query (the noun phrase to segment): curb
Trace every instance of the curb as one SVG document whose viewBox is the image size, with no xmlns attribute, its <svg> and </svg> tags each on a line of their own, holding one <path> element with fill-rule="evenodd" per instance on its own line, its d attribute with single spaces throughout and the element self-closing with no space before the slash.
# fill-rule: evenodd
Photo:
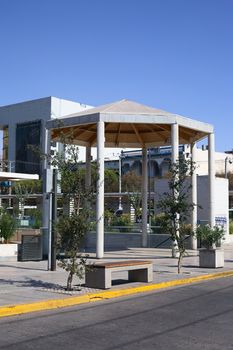
<svg viewBox="0 0 233 350">
<path fill-rule="evenodd" d="M 144 293 L 176 286 L 180 286 L 210 280 L 233 276 L 233 270 L 217 273 L 176 280 L 169 281 L 156 284 L 153 284 L 125 289 L 119 289 L 110 291 L 106 291 L 98 293 L 94 293 L 73 297 L 62 299 L 55 299 L 32 303 L 26 304 L 8 305 L 0 308 L 0 318 L 3 317 L 19 315 L 34 312 L 46 310 L 50 310 L 67 307 L 99 301 L 104 300 L 142 293 Z"/>
</svg>

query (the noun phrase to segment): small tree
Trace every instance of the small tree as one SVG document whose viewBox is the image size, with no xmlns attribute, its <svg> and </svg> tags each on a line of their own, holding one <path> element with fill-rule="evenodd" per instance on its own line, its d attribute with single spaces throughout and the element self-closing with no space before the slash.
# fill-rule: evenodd
<svg viewBox="0 0 233 350">
<path fill-rule="evenodd" d="M 185 240 L 188 235 L 192 235 L 193 233 L 190 225 L 187 225 L 187 221 L 194 206 L 194 204 L 190 202 L 189 198 L 189 194 L 191 187 L 191 185 L 187 178 L 192 174 L 194 169 L 194 165 L 192 161 L 181 158 L 175 163 L 171 165 L 170 170 L 170 176 L 168 181 L 169 191 L 163 194 L 163 195 L 159 200 L 157 206 L 162 213 L 164 214 L 162 224 L 166 231 L 170 234 L 172 241 L 176 244 L 178 252 L 178 273 L 180 273 L 182 264 L 182 260 L 184 256 L 186 248 L 185 247 Z"/>
<path fill-rule="evenodd" d="M 56 226 L 58 236 L 57 239 L 58 249 L 65 253 L 65 259 L 60 258 L 59 265 L 68 272 L 67 285 L 67 290 L 72 290 L 73 277 L 76 275 L 81 281 L 85 270 L 86 262 L 88 255 L 82 254 L 81 249 L 84 237 L 90 228 L 90 202 L 92 199 L 92 190 L 90 189 L 86 190 L 84 180 L 83 171 L 78 160 L 78 150 L 76 146 L 68 144 L 64 144 L 64 152 L 61 154 L 56 153 L 51 160 L 51 164 L 57 168 L 61 175 L 60 184 L 64 200 L 73 201 L 74 205 L 74 210 L 70 216 L 62 216 Z"/>
<path fill-rule="evenodd" d="M 42 193 L 42 180 L 26 180 L 22 181 L 19 181 L 14 183 L 12 187 L 12 192 L 16 195 L 16 199 L 19 207 L 22 207 L 19 211 L 20 218 L 21 217 L 23 217 L 24 213 L 24 206 L 26 201 L 28 197 L 32 194 Z"/>
</svg>

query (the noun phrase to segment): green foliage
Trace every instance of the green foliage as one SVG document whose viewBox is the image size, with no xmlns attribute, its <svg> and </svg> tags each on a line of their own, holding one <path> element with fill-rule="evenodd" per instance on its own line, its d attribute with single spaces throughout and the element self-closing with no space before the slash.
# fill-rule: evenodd
<svg viewBox="0 0 233 350">
<path fill-rule="evenodd" d="M 111 226 L 112 223 L 114 219 L 114 215 L 113 211 L 109 210 L 110 209 L 105 209 L 104 213 L 104 217 L 105 225 L 107 226 Z"/>
<path fill-rule="evenodd" d="M 37 209 L 31 209 L 28 211 L 28 215 L 31 216 L 34 220 L 34 222 L 32 228 L 35 229 L 39 229 L 41 227 L 42 223 L 42 214 L 41 210 Z"/>
<path fill-rule="evenodd" d="M 74 205 L 74 212 L 69 216 L 62 216 L 59 220 L 56 226 L 57 239 L 58 249 L 65 254 L 65 258 L 60 258 L 59 265 L 68 272 L 67 285 L 67 290 L 71 290 L 74 274 L 80 279 L 82 279 L 85 270 L 86 262 L 88 255 L 83 255 L 81 251 L 83 239 L 90 228 L 90 212 L 91 214 L 90 204 L 93 198 L 93 193 L 92 189 L 85 189 L 85 173 L 78 159 L 78 150 L 76 146 L 68 144 L 64 144 L 64 153 L 56 153 L 50 161 L 52 165 L 56 167 L 61 175 L 60 185 L 62 190 L 64 200 L 73 201 Z"/>
<path fill-rule="evenodd" d="M 64 269 L 68 272 L 67 285 L 67 290 L 71 290 L 72 286 L 73 276 L 75 275 L 81 280 L 85 272 L 85 268 L 86 262 L 88 255 L 83 255 L 80 251 L 86 233 L 89 229 L 90 225 L 88 218 L 88 212 L 84 210 L 81 210 L 78 215 L 74 213 L 69 217 L 63 216 L 59 221 L 57 225 L 58 239 L 58 247 L 65 255 L 65 259 L 60 259 L 59 266 Z"/>
<path fill-rule="evenodd" d="M 229 226 L 229 234 L 233 234 L 233 221 L 231 220 L 230 219 Z"/>
<path fill-rule="evenodd" d="M 42 193 L 42 180 L 25 180 L 23 181 L 18 181 L 13 184 L 12 189 L 12 193 L 16 194 L 20 194 L 24 195 L 24 194 L 28 195 L 29 194 Z"/>
<path fill-rule="evenodd" d="M 135 171 L 132 171 L 128 172 L 122 176 L 122 190 L 128 192 L 140 192 L 141 190 L 142 177 L 136 174 Z"/>
<path fill-rule="evenodd" d="M 112 169 L 105 169 L 104 175 L 105 179 L 105 192 L 107 193 L 118 192 L 119 186 L 119 177 L 116 171 Z"/>
<path fill-rule="evenodd" d="M 197 227 L 196 234 L 197 239 L 200 239 L 201 243 L 201 245 L 205 247 L 206 249 L 210 249 L 214 247 L 214 245 L 216 245 L 220 243 L 221 239 L 225 238 L 224 237 L 224 230 L 221 228 L 217 226 L 216 226 L 213 228 L 212 228 L 208 225 L 201 225 Z"/>
<path fill-rule="evenodd" d="M 14 218 L 3 209 L 1 209 L 0 214 L 0 237 L 4 239 L 4 243 L 8 243 L 9 241 L 12 237 L 13 236 L 16 229 L 16 222 Z"/>
<path fill-rule="evenodd" d="M 86 268 L 86 264 L 88 256 L 88 255 L 83 256 L 82 254 L 78 259 L 77 256 L 72 256 L 71 254 L 70 259 L 61 259 L 59 262 L 59 266 L 68 272 L 67 284 L 66 289 L 69 291 L 73 289 L 72 286 L 72 281 L 75 274 L 78 278 L 80 282 L 85 273 Z"/>
<path fill-rule="evenodd" d="M 80 249 L 85 235 L 89 229 L 90 225 L 88 218 L 88 212 L 85 210 L 81 210 L 78 215 L 74 213 L 70 216 L 64 216 L 58 221 L 57 228 L 58 234 L 59 232 L 58 239 L 58 244 L 59 248 L 63 250 L 66 254 L 68 256 L 72 255 L 74 249 L 76 251 Z"/>
<path fill-rule="evenodd" d="M 168 183 L 169 187 L 169 191 L 163 194 L 161 198 L 159 199 L 157 207 L 163 214 L 163 219 L 161 223 L 164 230 L 170 234 L 172 241 L 176 243 L 179 254 L 178 265 L 178 274 L 181 269 L 181 263 L 186 249 L 185 246 L 185 241 L 187 233 L 192 234 L 192 232 L 190 232 L 185 229 L 187 221 L 194 206 L 194 204 L 189 202 L 189 193 L 191 188 L 191 184 L 189 183 L 188 178 L 192 174 L 194 169 L 194 165 L 192 161 L 181 158 L 176 163 L 172 164 L 170 170 Z"/>
<path fill-rule="evenodd" d="M 164 220 L 166 220 L 165 217 L 164 213 L 159 213 L 161 214 L 157 214 L 151 217 L 151 226 L 152 232 L 157 233 L 164 233 L 166 234 L 164 227 Z"/>
<path fill-rule="evenodd" d="M 141 203 L 141 193 L 139 192 L 133 192 L 128 195 L 130 203 L 134 209 L 135 211 L 136 221 L 137 223 L 142 214 Z"/>
<path fill-rule="evenodd" d="M 26 200 L 29 196 L 30 194 L 41 193 L 42 193 L 42 180 L 23 180 L 25 181 L 21 181 L 15 182 L 13 186 L 12 187 L 12 193 L 16 195 L 16 198 L 17 202 L 23 206 L 24 206 Z M 22 215 L 25 213 L 17 211 L 18 212 L 15 212 L 16 215 L 20 214 Z"/>
<path fill-rule="evenodd" d="M 129 232 L 131 231 L 132 223 L 130 218 L 130 214 L 123 214 L 119 217 L 114 217 L 112 222 L 112 226 L 120 226 L 121 228 L 121 232 Z"/>
</svg>

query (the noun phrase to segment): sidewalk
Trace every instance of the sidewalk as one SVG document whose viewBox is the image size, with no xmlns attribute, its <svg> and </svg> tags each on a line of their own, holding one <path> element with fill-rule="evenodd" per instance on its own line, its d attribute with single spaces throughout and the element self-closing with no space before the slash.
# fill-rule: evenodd
<svg viewBox="0 0 233 350">
<path fill-rule="evenodd" d="M 103 290 L 82 287 L 81 291 L 70 292 L 66 292 L 64 288 L 66 284 L 67 272 L 58 267 L 56 272 L 47 271 L 47 261 L 39 262 L 16 262 L 0 263 L 0 307 L 8 305 L 24 304 L 48 300 L 69 298 L 73 296 L 85 295 L 89 293 L 101 293 Z M 233 270 L 233 245 L 227 245 L 224 247 L 225 253 L 225 267 L 221 269 L 204 269 L 198 267 L 198 257 L 195 252 L 189 250 L 183 261 L 183 266 L 181 275 L 177 273 L 177 260 L 171 257 L 171 250 L 167 249 L 158 249 L 150 248 L 146 249 L 140 248 L 134 248 L 124 251 L 107 252 L 103 261 L 112 261 L 132 259 L 137 259 L 141 260 L 148 259 L 153 261 L 153 283 L 158 283 L 187 278 L 192 278 L 196 276 L 205 275 Z M 112 290 L 127 289 L 145 285 L 142 283 L 128 283 L 126 272 L 115 273 Z M 90 254 L 90 262 L 96 261 L 94 254 Z M 77 284 L 77 279 L 73 284 Z"/>
</svg>

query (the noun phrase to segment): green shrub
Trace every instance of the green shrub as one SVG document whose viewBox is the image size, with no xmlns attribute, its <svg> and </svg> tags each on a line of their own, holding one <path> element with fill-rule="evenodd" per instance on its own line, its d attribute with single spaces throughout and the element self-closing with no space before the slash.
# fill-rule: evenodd
<svg viewBox="0 0 233 350">
<path fill-rule="evenodd" d="M 157 234 L 162 233 L 166 233 L 163 226 L 164 218 L 164 214 L 162 213 L 158 214 L 157 214 L 151 217 L 151 228 L 152 232 Z"/>
<path fill-rule="evenodd" d="M 114 217 L 112 221 L 112 226 L 121 226 L 121 232 L 130 232 L 131 230 L 132 224 L 130 216 L 130 214 L 123 214 L 119 217 Z"/>
<path fill-rule="evenodd" d="M 224 233 L 223 229 L 216 226 L 213 228 L 212 228 L 208 225 L 201 225 L 197 227 L 196 234 L 197 239 L 200 239 L 201 243 L 201 245 L 208 249 L 214 248 L 213 247 L 213 246 L 218 244 L 224 237 Z"/>
<path fill-rule="evenodd" d="M 0 237 L 3 238 L 4 242 L 4 243 L 8 243 L 9 241 L 12 237 L 13 236 L 16 229 L 16 222 L 14 218 L 4 210 L 1 210 L 0 215 Z"/>
<path fill-rule="evenodd" d="M 114 214 L 111 210 L 107 209 L 105 209 L 104 213 L 104 217 L 105 225 L 107 226 L 111 226 L 112 222 L 114 218 Z"/>
<path fill-rule="evenodd" d="M 28 216 L 29 215 L 32 217 L 33 221 L 32 228 L 35 229 L 39 229 L 42 225 L 42 214 L 41 210 L 37 209 L 32 209 L 28 212 Z"/>
</svg>

